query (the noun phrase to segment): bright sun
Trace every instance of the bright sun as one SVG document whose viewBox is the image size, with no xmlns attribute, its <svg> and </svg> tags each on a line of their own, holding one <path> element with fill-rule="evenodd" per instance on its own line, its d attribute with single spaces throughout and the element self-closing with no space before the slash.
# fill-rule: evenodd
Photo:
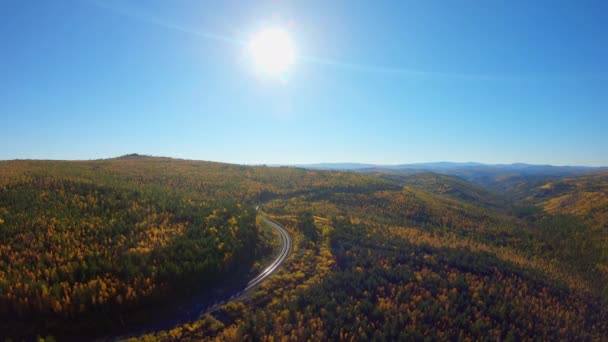
<svg viewBox="0 0 608 342">
<path fill-rule="evenodd" d="M 272 75 L 279 75 L 285 73 L 295 61 L 296 55 L 295 47 L 291 38 L 287 32 L 279 28 L 270 28 L 257 32 L 250 40 L 248 46 L 249 53 L 257 70 L 264 73 Z"/>
</svg>

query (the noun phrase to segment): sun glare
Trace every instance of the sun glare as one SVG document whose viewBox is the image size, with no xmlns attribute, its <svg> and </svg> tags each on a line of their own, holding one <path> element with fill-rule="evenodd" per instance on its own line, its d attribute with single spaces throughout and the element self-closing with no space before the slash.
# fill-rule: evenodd
<svg viewBox="0 0 608 342">
<path fill-rule="evenodd" d="M 269 28 L 261 31 L 253 35 L 248 45 L 249 52 L 257 71 L 271 75 L 279 75 L 285 73 L 295 61 L 296 56 L 295 47 L 291 38 L 287 32 L 279 28 Z"/>
</svg>

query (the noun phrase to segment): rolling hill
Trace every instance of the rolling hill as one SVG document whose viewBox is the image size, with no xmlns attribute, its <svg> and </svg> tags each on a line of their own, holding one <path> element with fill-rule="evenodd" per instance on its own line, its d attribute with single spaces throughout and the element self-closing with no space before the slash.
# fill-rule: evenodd
<svg viewBox="0 0 608 342">
<path fill-rule="evenodd" d="M 585 247 L 586 240 L 572 238 L 574 234 L 593 230 L 585 224 L 578 230 L 553 220 L 561 219 L 552 209 L 553 198 L 606 191 L 605 176 L 566 179 L 528 193 L 529 200 L 544 206 L 547 211 L 532 220 L 511 215 L 508 209 L 512 201 L 471 182 L 444 174 L 422 173 L 413 174 L 344 172 L 286 167 L 246 166 L 209 162 L 131 155 L 120 158 L 90 161 L 0 161 L 0 297 L 4 325 L 0 325 L 2 335 L 29 338 L 39 334 L 74 340 L 75 333 L 93 337 L 106 333 L 130 331 L 132 313 L 180 296 L 187 299 L 190 289 L 209 290 L 231 276 L 248 273 L 269 251 L 272 243 L 255 221 L 254 206 L 261 205 L 263 211 L 288 229 L 294 241 L 294 251 L 281 269 L 245 301 L 233 301 L 196 320 L 151 333 L 132 340 L 211 340 L 316 339 L 321 340 L 360 339 L 479 338 L 490 336 L 496 339 L 597 339 L 608 334 L 608 311 L 605 282 L 598 281 L 605 249 Z M 565 215 L 578 214 L 564 208 Z"/>
<path fill-rule="evenodd" d="M 387 179 L 396 181 L 403 185 L 407 185 L 418 189 L 427 191 L 435 194 L 442 195 L 483 206 L 497 208 L 505 204 L 505 200 L 500 194 L 490 191 L 483 187 L 457 177 L 434 173 L 426 172 L 412 174 L 392 173 L 378 171 L 369 173 Z"/>
<path fill-rule="evenodd" d="M 564 177 L 607 170 L 605 167 L 569 166 L 537 165 L 521 163 L 507 164 L 485 164 L 473 162 L 460 163 L 450 162 L 437 162 L 433 163 L 421 163 L 390 165 L 383 165 L 348 163 L 327 163 L 300 165 L 297 166 L 310 169 L 343 170 L 348 170 L 357 172 L 381 174 L 380 173 L 409 175 L 429 172 L 458 177 L 496 191 L 518 193 L 521 189 L 545 183 L 550 180 L 554 180 Z"/>
<path fill-rule="evenodd" d="M 601 172 L 575 177 L 570 177 L 546 183 L 531 189 L 528 193 L 526 199 L 541 206 L 547 212 L 555 214 L 569 215 L 573 215 L 593 225 L 604 228 L 608 228 L 608 172 Z"/>
</svg>

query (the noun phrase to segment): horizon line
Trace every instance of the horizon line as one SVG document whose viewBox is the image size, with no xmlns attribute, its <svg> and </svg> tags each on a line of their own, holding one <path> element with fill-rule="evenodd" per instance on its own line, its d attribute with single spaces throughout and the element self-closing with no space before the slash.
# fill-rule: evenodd
<svg viewBox="0 0 608 342">
<path fill-rule="evenodd" d="M 238 162 L 187 158 L 172 156 L 166 156 L 132 153 L 117 156 L 82 159 L 78 158 L 71 159 L 63 158 L 22 158 L 0 159 L 0 162 L 13 161 L 72 161 L 76 162 L 81 161 L 99 161 L 131 157 L 136 158 L 160 158 L 208 162 L 250 166 L 287 167 L 299 167 L 304 168 L 308 166 L 349 164 L 376 167 L 392 167 L 409 166 L 429 164 L 476 164 L 479 166 L 511 166 L 516 165 L 539 166 L 562 167 L 604 168 L 608 168 L 608 165 L 570 164 L 556 164 L 521 162 L 509 162 L 489 163 L 473 161 L 449 161 L 443 160 L 435 161 L 413 162 L 389 163 L 361 162 L 354 162 L 350 161 L 342 162 L 338 161 L 326 162 L 291 163 L 261 162 Z"/>
</svg>

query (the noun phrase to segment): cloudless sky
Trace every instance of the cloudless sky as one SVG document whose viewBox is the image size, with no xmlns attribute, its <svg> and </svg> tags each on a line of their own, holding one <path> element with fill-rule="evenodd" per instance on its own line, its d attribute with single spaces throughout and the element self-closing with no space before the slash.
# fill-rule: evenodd
<svg viewBox="0 0 608 342">
<path fill-rule="evenodd" d="M 300 1 L 254 1 L 1 0 L 0 11 L 0 159 L 97 159 L 132 153 L 242 163 L 265 163 L 360 162 L 389 164 L 437 161 L 518 162 L 581 165 L 608 165 L 608 1 Z M 279 79 L 257 73 L 243 45 L 253 33 L 267 27 L 282 27 L 290 33 L 299 55 L 289 72 Z"/>
</svg>

